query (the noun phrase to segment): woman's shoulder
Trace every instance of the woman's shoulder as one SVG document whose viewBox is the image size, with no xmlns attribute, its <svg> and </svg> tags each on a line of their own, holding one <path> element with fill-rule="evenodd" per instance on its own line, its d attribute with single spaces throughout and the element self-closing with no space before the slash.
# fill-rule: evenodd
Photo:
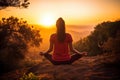
<svg viewBox="0 0 120 80">
<path fill-rule="evenodd" d="M 70 33 L 66 33 L 66 36 L 71 36 L 71 34 Z"/>
<path fill-rule="evenodd" d="M 56 33 L 54 33 L 50 35 L 52 36 L 50 37 L 55 37 L 56 35 Z"/>
<path fill-rule="evenodd" d="M 68 42 L 72 42 L 72 38 L 71 34 L 67 33 L 66 34 L 66 38 Z"/>
<path fill-rule="evenodd" d="M 50 40 L 50 41 L 54 42 L 54 41 L 56 38 L 56 34 L 54 32 L 52 35 L 51 33 Z"/>
</svg>

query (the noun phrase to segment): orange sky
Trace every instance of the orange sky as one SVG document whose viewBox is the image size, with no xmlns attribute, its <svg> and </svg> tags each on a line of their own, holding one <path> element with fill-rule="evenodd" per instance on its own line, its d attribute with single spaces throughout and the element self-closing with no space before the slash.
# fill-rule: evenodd
<svg viewBox="0 0 120 80">
<path fill-rule="evenodd" d="M 95 25 L 103 21 L 110 20 L 112 20 L 111 21 L 120 19 L 120 0 L 29 0 L 31 4 L 29 6 L 27 9 L 12 8 L 8 8 L 6 9 L 0 10 L 0 18 L 4 17 L 15 16 L 20 17 L 18 18 L 23 18 L 29 22 L 31 24 L 40 24 L 42 17 L 43 19 L 45 15 L 46 17 L 46 14 L 52 16 L 55 21 L 59 17 L 63 17 L 65 19 L 66 23 L 66 24 L 77 25 Z"/>
</svg>

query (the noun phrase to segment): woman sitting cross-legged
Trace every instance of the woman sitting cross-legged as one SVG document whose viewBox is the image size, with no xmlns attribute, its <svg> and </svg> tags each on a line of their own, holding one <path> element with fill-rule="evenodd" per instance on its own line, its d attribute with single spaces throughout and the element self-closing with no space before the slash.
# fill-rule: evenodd
<svg viewBox="0 0 120 80">
<path fill-rule="evenodd" d="M 70 34 L 65 32 L 65 23 L 63 19 L 61 18 L 59 18 L 56 23 L 56 27 L 57 29 L 56 33 L 52 34 L 50 37 L 50 45 L 48 51 L 44 52 L 40 52 L 40 56 L 41 55 L 48 59 L 51 63 L 55 65 L 66 64 L 71 64 L 75 61 L 82 57 L 83 56 L 87 55 L 87 52 L 80 52 L 74 49 L 72 45 L 72 41 L 73 41 L 71 36 Z M 74 53 L 73 55 L 70 55 L 70 51 Z M 53 50 L 53 54 L 52 55 L 48 53 L 52 52 Z"/>
</svg>

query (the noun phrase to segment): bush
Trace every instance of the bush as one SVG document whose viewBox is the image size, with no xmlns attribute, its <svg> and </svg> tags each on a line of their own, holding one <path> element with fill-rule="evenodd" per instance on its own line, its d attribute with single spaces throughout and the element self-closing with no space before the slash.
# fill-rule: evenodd
<svg viewBox="0 0 120 80">
<path fill-rule="evenodd" d="M 91 56 L 104 53 L 104 51 L 112 52 L 112 51 L 116 53 L 119 53 L 120 51 L 119 47 L 120 43 L 120 36 L 119 38 L 120 34 L 120 21 L 116 21 L 114 22 L 106 21 L 108 22 L 104 22 L 100 24 L 99 24 L 95 27 L 93 32 L 91 32 L 91 34 L 85 38 L 80 40 L 75 44 L 75 48 L 79 50 L 80 51 L 88 51 L 89 55 L 91 55 Z M 107 47 L 109 47 L 109 51 L 108 49 Z"/>
<path fill-rule="evenodd" d="M 29 75 L 24 74 L 19 80 L 40 80 L 37 76 L 32 73 L 27 74 Z"/>
<path fill-rule="evenodd" d="M 27 51 L 30 45 L 31 47 L 36 46 L 36 47 L 40 46 L 40 43 L 42 40 L 39 32 L 41 31 L 34 29 L 33 25 L 32 27 L 27 24 L 27 21 L 22 20 L 24 19 L 19 19 L 16 17 L 10 16 L 12 17 L 6 18 L 2 18 L 2 20 L 0 20 L 0 39 L 1 37 L 0 42 L 0 65 L 1 73 L 5 71 L 11 70 L 17 68 L 19 66 L 19 62 L 25 58 L 25 54 Z"/>
</svg>

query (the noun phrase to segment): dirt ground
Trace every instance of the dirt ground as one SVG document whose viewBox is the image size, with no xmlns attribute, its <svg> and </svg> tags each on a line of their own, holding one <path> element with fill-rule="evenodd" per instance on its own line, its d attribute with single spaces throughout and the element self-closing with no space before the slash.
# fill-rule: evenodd
<svg viewBox="0 0 120 80">
<path fill-rule="evenodd" d="M 120 70 L 118 66 L 113 66 L 109 65 L 105 66 L 102 62 L 101 64 L 101 60 L 96 56 L 97 57 L 84 57 L 82 58 L 70 65 L 55 65 L 51 64 L 48 60 L 44 60 L 44 61 L 28 69 L 23 70 L 22 68 L 22 70 L 18 70 L 18 75 L 16 70 L 16 74 L 9 73 L 2 76 L 2 78 L 0 78 L 0 80 L 7 80 L 8 77 L 9 79 L 10 80 L 19 80 L 16 78 L 20 77 L 19 73 L 22 72 L 20 73 L 27 72 L 31 72 L 35 74 L 37 76 L 41 78 L 41 77 L 44 78 L 40 80 L 120 80 L 120 75 L 119 77 Z"/>
</svg>

